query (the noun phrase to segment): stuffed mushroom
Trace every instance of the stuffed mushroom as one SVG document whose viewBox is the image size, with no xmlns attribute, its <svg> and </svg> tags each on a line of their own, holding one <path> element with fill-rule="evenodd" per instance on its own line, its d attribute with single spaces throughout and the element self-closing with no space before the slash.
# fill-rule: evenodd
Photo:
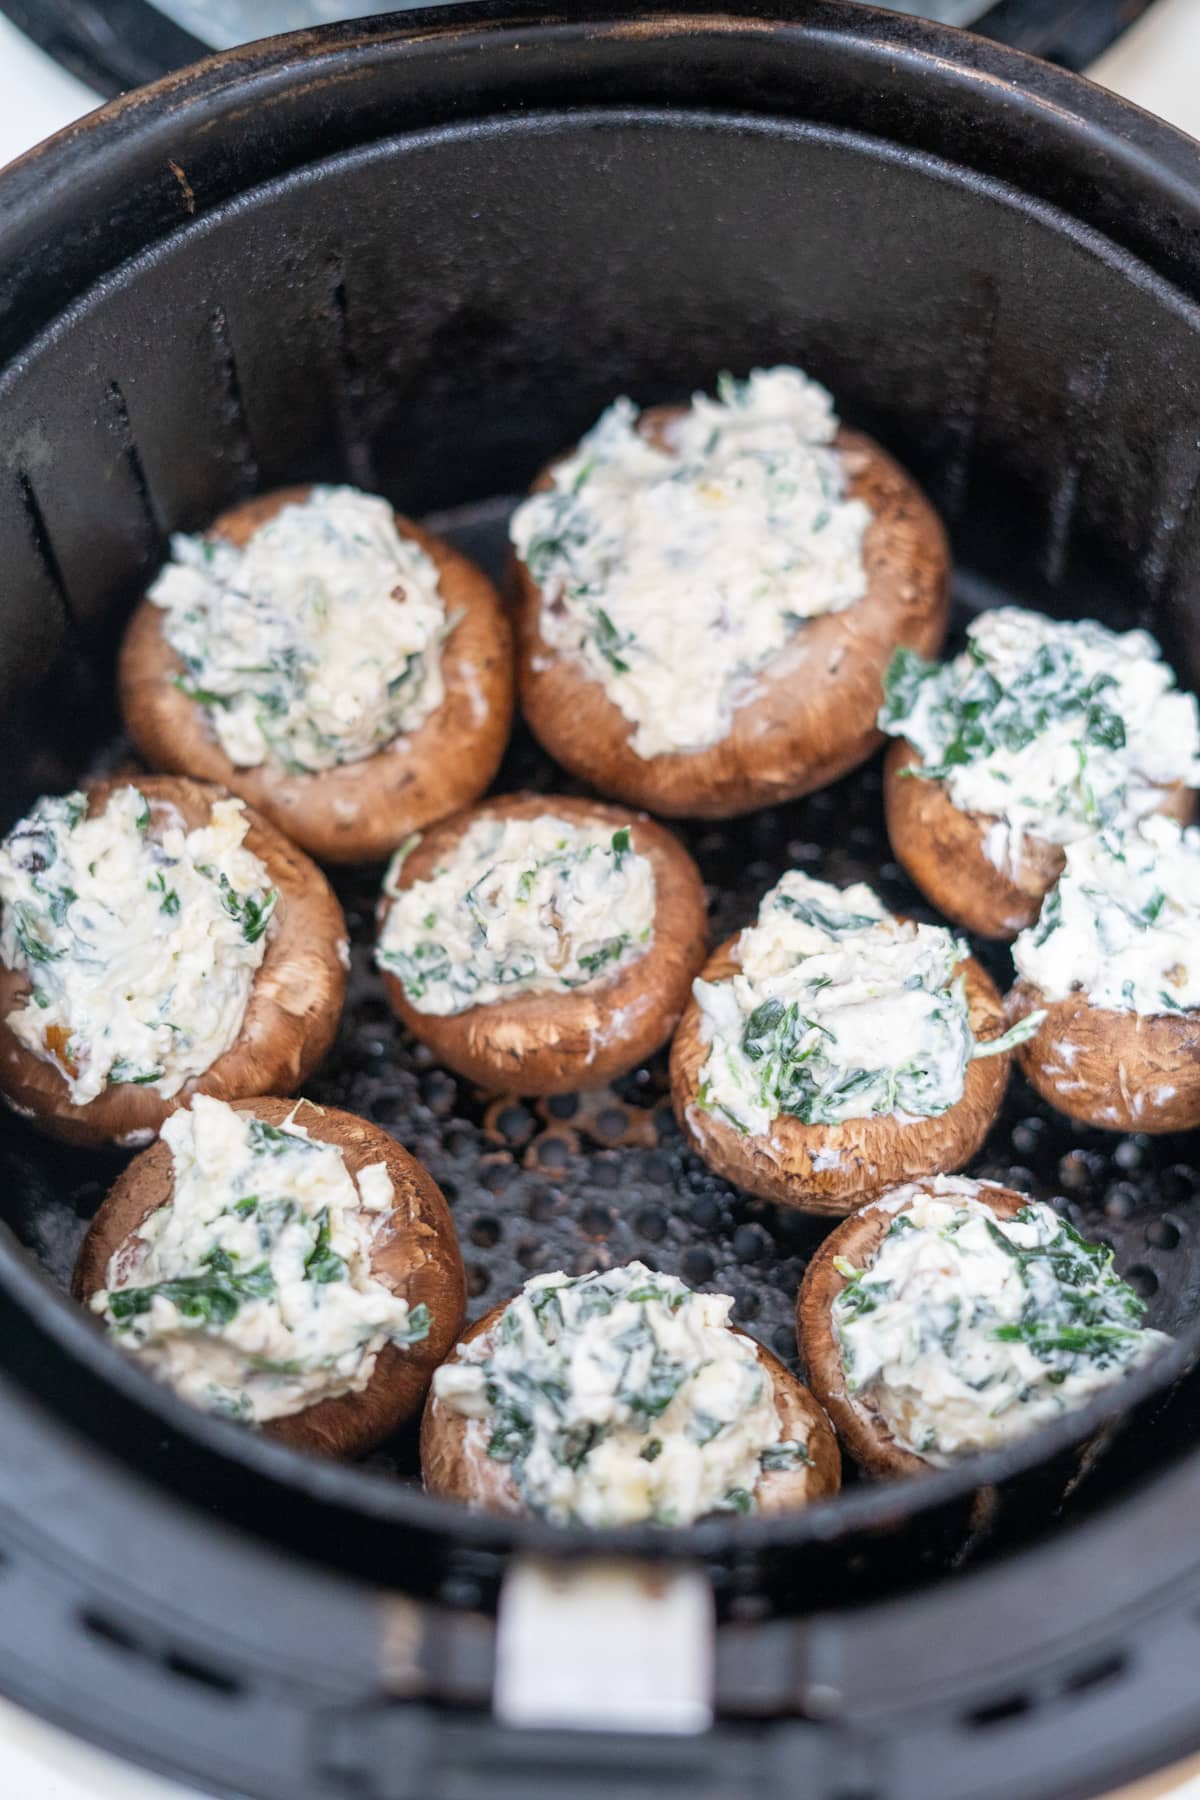
<svg viewBox="0 0 1200 1800">
<path fill-rule="evenodd" d="M 1112 1251 L 1084 1240 L 1051 1207 L 989 1182 L 941 1176 L 893 1190 L 851 1216 L 828 1236 L 807 1269 L 796 1309 L 800 1347 L 813 1391 L 825 1406 L 844 1446 L 862 1466 L 879 1475 L 913 1474 L 1011 1443 L 1087 1401 L 1159 1352 L 1170 1340 L 1142 1323 L 1144 1304 L 1112 1268 Z"/>
<path fill-rule="evenodd" d="M 1017 1053 L 1026 1079 L 1057 1109 L 1088 1124 L 1117 1131 L 1175 1131 L 1200 1126 L 1200 832 L 1157 814 L 1124 831 L 1107 831 L 1068 846 L 1064 871 L 1044 902 L 1038 922 L 1018 937 L 1012 951 L 1018 979 L 1007 1004 L 1014 1019 L 1036 1012 L 1043 1022 Z"/>
<path fill-rule="evenodd" d="M 381 903 L 376 958 L 396 1013 L 445 1065 L 487 1088 L 526 1094 L 551 1094 L 604 1083 L 651 1054 L 671 1035 L 706 951 L 704 890 L 692 860 L 668 831 L 645 817 L 591 801 L 557 796 L 519 795 L 489 801 L 444 823 L 396 856 Z"/>
<path fill-rule="evenodd" d="M 671 1048 L 671 1091 L 676 1117 L 691 1146 L 720 1174 L 755 1195 L 816 1212 L 842 1214 L 895 1181 L 962 1166 L 980 1145 L 1001 1105 L 1013 1043 L 1037 1027 L 1031 1019 L 1006 1032 L 1002 1003 L 990 979 L 948 929 L 896 919 L 864 883 L 843 890 L 791 870 L 764 898 L 755 924 L 721 946 L 703 970 Z"/>
<path fill-rule="evenodd" d="M 275 829 L 219 788 L 177 777 L 135 777 L 39 801 L 0 843 L 0 1094 L 14 1110 L 54 1136 L 89 1146 L 138 1147 L 151 1141 L 169 1114 L 199 1090 L 226 1099 L 296 1089 L 327 1052 L 338 1026 L 350 957 L 342 912 L 322 873 Z"/>
<path fill-rule="evenodd" d="M 841 1460 L 827 1419 L 806 1390 L 771 1353 L 728 1324 L 731 1298 L 693 1293 L 678 1280 L 637 1263 L 575 1278 L 559 1273 L 539 1276 L 471 1329 L 435 1375 L 421 1426 L 422 1471 L 427 1489 L 480 1510 L 542 1517 L 554 1523 L 609 1527 L 646 1522 L 683 1526 L 711 1513 L 775 1513 L 797 1509 L 838 1490 Z"/>
<path fill-rule="evenodd" d="M 171 559 L 130 621 L 119 661 L 122 712 L 134 743 L 151 766 L 224 783 L 322 861 L 382 860 L 411 832 L 462 807 L 484 791 L 496 771 L 509 734 L 513 702 L 511 631 L 491 582 L 465 557 L 376 498 L 346 486 L 283 489 L 225 512 L 204 537 L 175 536 Z"/>
<path fill-rule="evenodd" d="M 166 1122 L 160 1141 L 131 1163 L 100 1207 L 80 1251 L 74 1282 L 75 1295 L 149 1372 L 199 1408 L 246 1422 L 294 1446 L 333 1456 L 355 1456 L 376 1445 L 419 1407 L 430 1378 L 460 1331 L 466 1303 L 463 1263 L 445 1199 L 427 1172 L 383 1130 L 345 1112 L 271 1097 L 227 1104 L 199 1094 Z"/>
<path fill-rule="evenodd" d="M 1189 820 L 1200 781 L 1200 723 L 1195 696 L 1179 691 L 1154 639 L 1142 630 L 1117 635 L 1093 621 L 1058 622 L 1019 608 L 1005 607 L 981 614 L 969 628 L 966 650 L 941 666 L 899 650 L 887 674 L 880 726 L 899 741 L 889 751 L 885 771 L 886 822 L 894 851 L 918 887 L 951 919 L 984 937 L 1011 938 L 1035 921 L 1042 899 L 1062 870 L 1065 847 L 1104 827 L 1121 828 L 1156 810 Z"/>
<path fill-rule="evenodd" d="M 628 399 L 618 400 L 573 451 L 548 468 L 512 521 L 519 679 L 523 710 L 535 734 L 560 764 L 604 791 L 667 816 L 728 816 L 810 792 L 862 762 L 880 741 L 876 723 L 883 673 L 897 644 L 931 656 L 945 636 L 949 555 L 941 523 L 913 482 L 873 440 L 839 426 L 829 393 L 794 368 L 782 367 L 720 381 L 716 400 L 697 393 L 690 406 L 638 411 Z"/>
</svg>

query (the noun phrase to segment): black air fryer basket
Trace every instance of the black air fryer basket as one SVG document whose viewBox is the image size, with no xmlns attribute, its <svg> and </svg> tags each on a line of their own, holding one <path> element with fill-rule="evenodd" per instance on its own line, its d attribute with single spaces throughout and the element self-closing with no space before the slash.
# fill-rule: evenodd
<svg viewBox="0 0 1200 1800">
<path fill-rule="evenodd" d="M 113 644 L 166 543 L 259 487 L 339 477 L 388 494 L 499 572 L 512 497 L 620 391 L 645 402 L 682 398 L 724 369 L 796 361 L 832 387 L 843 417 L 876 433 L 924 481 L 955 536 L 958 618 L 1001 599 L 1157 631 L 1186 684 L 1200 679 L 1200 149 L 1088 84 L 983 41 L 833 1 L 689 11 L 592 3 L 559 19 L 472 6 L 350 25 L 228 54 L 113 105 L 25 159 L 0 180 L 0 776 L 5 824 L 36 795 L 125 760 L 113 710 Z M 5 1122 L 0 1144 L 0 1686 L 98 1741 L 221 1790 L 261 1796 L 486 1800 L 661 1794 L 911 1800 L 1086 1794 L 1200 1743 L 1199 1383 L 1200 1143 L 1089 1133 L 1053 1116 L 1015 1077 L 1005 1112 L 972 1170 L 1056 1201 L 1087 1234 L 1105 1240 L 1176 1348 L 1035 1441 L 909 1485 L 858 1485 L 804 1515 L 598 1537 L 464 1514 L 420 1494 L 411 1433 L 360 1469 L 324 1465 L 185 1407 L 104 1342 L 62 1289 L 111 1167 Z M 357 951 L 339 1044 L 309 1092 L 384 1123 L 428 1166 L 454 1205 L 476 1316 L 544 1268 L 580 1270 L 637 1257 L 735 1296 L 737 1321 L 791 1359 L 794 1292 L 823 1226 L 741 1196 L 683 1151 L 670 1116 L 661 1057 L 603 1093 L 533 1103 L 471 1091 L 402 1036 L 368 967 L 376 870 L 340 879 Z M 738 927 L 785 866 L 876 881 L 892 905 L 922 911 L 886 846 L 875 765 L 808 801 L 684 832 L 711 887 L 714 937 Z M 518 735 L 500 785 L 561 785 L 548 761 Z M 626 1580 L 615 1623 L 595 1597 Z"/>
<path fill-rule="evenodd" d="M 256 0 L 106 0 L 0 0 L 0 10 L 50 55 L 98 92 L 109 96 L 137 83 L 147 82 L 235 41 L 360 11 L 365 1 L 279 1 L 265 8 Z M 898 10 L 933 14 L 1077 69 L 1085 68 L 1150 6 L 1154 0 L 925 0 L 893 0 Z M 365 10 L 387 11 L 383 4 Z"/>
</svg>

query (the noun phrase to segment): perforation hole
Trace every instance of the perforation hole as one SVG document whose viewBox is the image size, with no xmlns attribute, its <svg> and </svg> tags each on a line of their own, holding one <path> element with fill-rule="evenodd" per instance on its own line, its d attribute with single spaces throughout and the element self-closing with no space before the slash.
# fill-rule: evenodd
<svg viewBox="0 0 1200 1800">
<path fill-rule="evenodd" d="M 1019 1121 L 1013 1128 L 1011 1138 L 1013 1148 L 1020 1156 L 1030 1156 L 1036 1153 L 1047 1131 L 1047 1126 L 1044 1120 L 1034 1116 Z"/>
<path fill-rule="evenodd" d="M 529 1194 L 525 1208 L 526 1216 L 535 1223 L 546 1223 L 563 1209 L 563 1196 L 556 1190 L 536 1189 Z"/>
<path fill-rule="evenodd" d="M 641 1237 L 653 1243 L 661 1242 L 666 1235 L 667 1227 L 667 1215 L 658 1207 L 647 1207 L 637 1214 L 634 1220 L 635 1229 Z"/>
<path fill-rule="evenodd" d="M 422 1098 L 436 1117 L 447 1118 L 453 1113 L 457 1100 L 457 1084 L 454 1079 L 443 1071 L 435 1069 L 422 1078 L 421 1084 Z"/>
<path fill-rule="evenodd" d="M 1121 1181 L 1110 1185 L 1105 1197 L 1105 1212 L 1108 1217 L 1119 1221 L 1129 1218 L 1136 1210 L 1140 1200 L 1139 1190 L 1129 1182 Z"/>
<path fill-rule="evenodd" d="M 714 1272 L 714 1262 L 711 1253 L 702 1246 L 692 1246 L 685 1251 L 681 1260 L 683 1278 L 690 1286 L 702 1286 L 712 1280 Z"/>
<path fill-rule="evenodd" d="M 771 1251 L 772 1245 L 769 1235 L 760 1225 L 743 1225 L 736 1230 L 733 1240 L 733 1251 L 739 1261 L 751 1264 L 765 1259 Z"/>
<path fill-rule="evenodd" d="M 507 1142 L 515 1146 L 524 1145 L 533 1133 L 534 1121 L 529 1111 L 522 1105 L 514 1104 L 505 1107 L 497 1116 L 495 1123 L 498 1130 Z"/>
<path fill-rule="evenodd" d="M 1149 1299 L 1157 1292 L 1159 1285 L 1158 1277 L 1154 1270 L 1145 1265 L 1138 1264 L 1127 1270 L 1125 1278 L 1129 1285 L 1142 1299 Z"/>
<path fill-rule="evenodd" d="M 494 1194 L 500 1194 L 511 1185 L 518 1172 L 515 1165 L 507 1159 L 488 1163 L 481 1171 L 481 1176 L 484 1186 Z"/>
<path fill-rule="evenodd" d="M 565 1168 L 569 1160 L 570 1146 L 565 1138 L 545 1135 L 537 1146 L 537 1160 L 541 1166 L 549 1168 Z"/>
</svg>

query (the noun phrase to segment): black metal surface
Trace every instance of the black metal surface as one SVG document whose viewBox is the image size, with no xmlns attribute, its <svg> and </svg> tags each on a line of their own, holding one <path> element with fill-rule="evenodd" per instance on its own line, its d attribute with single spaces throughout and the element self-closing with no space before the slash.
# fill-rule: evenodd
<svg viewBox="0 0 1200 1800">
<path fill-rule="evenodd" d="M 138 84 L 149 82 L 210 54 L 214 44 L 179 25 L 160 7 L 141 0 L 0 0 L 0 10 L 54 59 L 101 94 L 110 97 Z M 1083 70 L 1148 8 L 1153 0 L 998 0 L 989 8 L 983 0 L 972 28 L 1020 50 L 1046 57 L 1070 69 Z M 247 0 L 244 35 L 247 41 L 263 35 L 256 23 L 253 0 Z M 921 6 L 915 3 L 906 9 L 919 14 Z M 354 7 L 349 5 L 345 16 L 354 17 Z"/>
<path fill-rule="evenodd" d="M 984 44 L 814 0 L 789 22 L 610 8 L 539 30 L 494 8 L 337 29 L 284 50 L 236 53 L 76 129 L 7 175 L 0 198 L 1 811 L 73 779 L 112 738 L 111 651 L 119 625 L 173 527 L 192 528 L 257 484 L 347 474 L 429 515 L 485 559 L 496 557 L 504 501 L 617 390 L 674 398 L 723 367 L 789 357 L 831 382 L 848 419 L 874 429 L 926 480 L 954 531 L 961 607 L 1006 598 L 1158 628 L 1187 680 L 1197 677 L 1200 170 L 1194 146 L 1100 93 Z M 71 1661 L 80 1724 L 129 1744 L 125 1715 L 100 1723 L 122 1667 L 160 1693 L 173 1729 L 139 1751 L 190 1769 L 215 1769 L 214 1719 L 238 1735 L 220 1779 L 254 1793 L 369 1793 L 530 1791 L 544 1750 L 564 1792 L 585 1777 L 554 1745 L 445 1732 L 416 1708 L 379 1712 L 362 1636 L 345 1658 L 354 1693 L 333 1701 L 325 1774 L 322 1620 L 344 1578 L 440 1603 L 411 1614 L 420 1667 L 392 1685 L 467 1705 L 487 1694 L 488 1608 L 514 1546 L 575 1553 L 595 1540 L 450 1513 L 410 1487 L 411 1440 L 372 1472 L 319 1466 L 189 1410 L 144 1380 L 0 1232 L 0 1421 L 30 1452 L 0 1476 L 0 1548 L 21 1591 L 91 1589 L 98 1632 L 65 1603 L 39 1637 L 0 1604 L 0 1681 L 63 1713 L 46 1670 Z M 1029 1794 L 1073 1791 L 1200 1735 L 1200 1715 L 1161 1674 L 1159 1645 L 1190 1643 L 1200 1561 L 1179 1521 L 1200 1491 L 1194 1381 L 1176 1382 L 1197 1339 L 1194 1325 L 1177 1355 L 1034 1444 L 902 1489 L 860 1488 L 807 1516 L 621 1539 L 649 1554 L 704 1558 L 725 1619 L 721 1698 L 732 1715 L 836 1712 L 769 1740 L 746 1728 L 763 1793 L 786 1792 L 792 1756 L 818 1794 L 965 1794 L 960 1755 L 970 1745 L 980 1795 L 1020 1767 Z M 739 1197 L 681 1152 L 661 1106 L 661 1063 L 578 1107 L 488 1106 L 403 1044 L 363 963 L 372 882 L 348 875 L 359 961 L 342 1040 L 313 1092 L 367 1111 L 405 1139 L 451 1192 L 480 1311 L 538 1267 L 641 1255 L 735 1294 L 745 1324 L 786 1350 L 791 1297 L 816 1228 Z M 1017 1087 L 978 1169 L 1061 1198 L 1086 1230 L 1109 1238 L 1160 1322 L 1178 1329 L 1197 1309 L 1197 1145 L 1076 1133 Z M 876 772 L 820 797 L 690 838 L 715 893 L 714 926 L 731 929 L 790 860 L 840 879 L 878 873 L 889 899 L 907 900 L 880 833 Z M 3 1137 L 4 1212 L 59 1282 L 109 1171 L 9 1127 Z M 245 1621 L 219 1526 L 312 1607 Z M 698 1752 L 646 1751 L 673 1780 L 694 1782 Z M 1100 1583 L 1081 1546 L 1119 1542 L 1122 1568 Z M 548 782 L 547 766 L 518 745 L 507 778 Z M 1077 1437 L 1106 1417 L 1113 1425 L 1081 1463 Z M 142 1545 L 160 1530 L 171 1551 L 148 1568 Z"/>
</svg>

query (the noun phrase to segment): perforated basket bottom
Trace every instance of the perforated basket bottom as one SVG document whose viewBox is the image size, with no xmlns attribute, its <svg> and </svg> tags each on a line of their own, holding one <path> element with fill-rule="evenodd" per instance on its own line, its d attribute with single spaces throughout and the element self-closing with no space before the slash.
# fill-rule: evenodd
<svg viewBox="0 0 1200 1800">
<path fill-rule="evenodd" d="M 449 1200 L 466 1259 L 472 1319 L 513 1294 L 531 1274 L 560 1268 L 574 1274 L 639 1259 L 699 1287 L 733 1295 L 735 1321 L 796 1367 L 794 1303 L 806 1261 L 830 1225 L 743 1195 L 684 1148 L 670 1109 L 665 1051 L 606 1089 L 537 1101 L 483 1092 L 440 1068 L 390 1013 L 371 960 L 379 871 L 363 869 L 334 877 L 351 929 L 353 964 L 345 1012 L 334 1050 L 307 1090 L 314 1101 L 346 1108 L 382 1124 L 430 1170 Z M 1014 1071 L 1004 1109 L 970 1171 L 1057 1204 L 1084 1234 L 1112 1246 L 1119 1269 L 1148 1303 L 1147 1322 L 1175 1332 L 1194 1317 L 1200 1293 L 1200 1146 L 1195 1135 L 1122 1137 L 1083 1129 L 1054 1114 Z M 891 856 L 882 811 L 879 757 L 821 794 L 727 823 L 700 822 L 679 828 L 707 883 L 713 943 L 752 920 L 761 896 L 787 868 L 797 867 L 840 885 L 865 879 L 895 911 L 936 919 Z M 80 1239 L 114 1171 L 112 1162 L 55 1146 L 14 1124 L 0 1152 L 2 1202 L 19 1237 L 60 1284 L 67 1286 Z M 495 790 L 577 791 L 520 728 Z M 487 565 L 499 562 L 500 504 L 447 533 Z M 415 1433 L 409 1428 L 373 1460 L 408 1478 L 416 1475 Z M 979 944 L 976 950 L 1003 989 L 1012 977 L 1008 950 Z M 107 772 L 128 759 L 119 740 L 93 760 Z"/>
</svg>

